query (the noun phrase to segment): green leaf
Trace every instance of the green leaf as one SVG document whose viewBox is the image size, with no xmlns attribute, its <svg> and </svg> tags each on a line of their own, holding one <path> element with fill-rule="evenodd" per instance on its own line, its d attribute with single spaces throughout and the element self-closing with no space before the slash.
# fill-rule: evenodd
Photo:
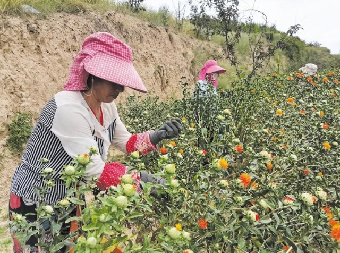
<svg viewBox="0 0 340 253">
<path fill-rule="evenodd" d="M 79 217 L 73 216 L 75 217 L 71 217 L 66 220 L 65 223 L 68 223 L 72 221 L 78 221 L 82 220 L 82 218 L 80 215 Z"/>
<path fill-rule="evenodd" d="M 89 224 L 90 225 L 86 225 L 82 226 L 82 230 L 86 231 L 95 230 L 96 230 L 100 227 L 96 226 Z"/>
<path fill-rule="evenodd" d="M 241 249 L 245 249 L 245 245 L 246 243 L 245 239 L 241 237 L 242 238 L 239 238 L 237 243 L 239 248 Z"/>
<path fill-rule="evenodd" d="M 152 212 L 152 211 L 149 206 L 142 204 L 140 204 L 139 207 L 141 207 L 141 208 L 146 210 L 150 212 Z"/>
<path fill-rule="evenodd" d="M 135 213 L 131 213 L 129 216 L 130 219 L 137 217 L 140 217 L 145 215 L 143 213 L 133 212 Z"/>
<path fill-rule="evenodd" d="M 270 218 L 266 219 L 260 219 L 259 223 L 266 224 L 268 224 L 272 222 L 272 219 Z"/>
<path fill-rule="evenodd" d="M 78 205 L 85 205 L 85 201 L 79 199 L 74 197 L 70 197 L 69 200 L 71 203 Z"/>
<path fill-rule="evenodd" d="M 65 246 L 64 242 L 61 242 L 49 248 L 49 252 L 53 253 L 58 251 L 64 247 Z"/>
</svg>

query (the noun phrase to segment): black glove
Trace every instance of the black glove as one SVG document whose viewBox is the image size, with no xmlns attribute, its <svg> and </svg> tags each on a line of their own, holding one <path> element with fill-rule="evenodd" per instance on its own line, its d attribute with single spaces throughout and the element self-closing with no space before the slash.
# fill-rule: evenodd
<svg viewBox="0 0 340 253">
<path fill-rule="evenodd" d="M 140 174 L 140 179 L 145 183 L 156 183 L 164 186 L 167 182 L 167 180 L 160 177 L 155 178 L 153 174 L 150 174 L 145 171 L 141 171 Z M 157 190 L 156 188 L 152 188 L 150 194 L 152 196 L 156 198 L 164 198 L 167 196 L 164 194 L 158 194 Z"/>
<path fill-rule="evenodd" d="M 154 131 L 155 132 L 151 132 L 149 136 L 151 143 L 155 145 L 159 142 L 164 139 L 170 139 L 175 137 L 179 134 L 183 127 L 182 128 L 181 120 L 177 118 L 176 119 L 172 119 L 168 121 L 165 122 L 159 129 Z"/>
</svg>

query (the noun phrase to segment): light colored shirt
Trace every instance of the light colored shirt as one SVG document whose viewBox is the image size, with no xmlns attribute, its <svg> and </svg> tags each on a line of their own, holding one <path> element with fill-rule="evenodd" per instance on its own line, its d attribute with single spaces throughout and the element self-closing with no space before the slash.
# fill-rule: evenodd
<svg viewBox="0 0 340 253">
<path fill-rule="evenodd" d="M 44 107 L 32 132 L 25 151 L 22 157 L 22 162 L 17 168 L 12 179 L 11 192 L 18 196 L 28 199 L 38 200 L 34 187 L 47 187 L 39 174 L 47 167 L 51 167 L 55 171 L 54 178 L 55 186 L 50 187 L 50 191 L 45 200 L 49 204 L 54 204 L 59 200 L 63 199 L 66 194 L 66 189 L 64 181 L 60 179 L 60 173 L 63 169 L 63 165 L 69 164 L 76 155 L 89 153 L 89 147 L 97 146 L 100 154 L 91 156 L 92 162 L 87 166 L 86 177 L 87 180 L 93 177 L 99 177 L 104 168 L 108 152 L 109 146 L 112 144 L 120 150 L 126 153 L 126 144 L 132 135 L 126 129 L 119 117 L 115 103 L 102 104 L 102 108 L 104 124 L 100 124 L 94 115 L 79 91 L 61 91 L 54 96 Z M 44 163 L 40 162 L 40 158 L 47 158 L 50 162 Z"/>
</svg>

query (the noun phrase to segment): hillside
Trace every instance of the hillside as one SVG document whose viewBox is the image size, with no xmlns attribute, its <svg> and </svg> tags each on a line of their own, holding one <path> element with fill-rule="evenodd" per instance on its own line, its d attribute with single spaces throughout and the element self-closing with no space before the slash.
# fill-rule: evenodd
<svg viewBox="0 0 340 253">
<path fill-rule="evenodd" d="M 0 227 L 7 222 L 7 204 L 11 177 L 20 160 L 19 156 L 13 156 L 5 146 L 8 133 L 6 126 L 17 112 L 31 112 L 36 120 L 42 107 L 56 92 L 60 91 L 67 80 L 68 75 L 73 58 L 78 52 L 84 38 L 94 32 L 101 31 L 110 32 L 132 47 L 134 55 L 134 65 L 151 94 L 157 94 L 162 99 L 181 96 L 180 81 L 183 75 L 192 87 L 200 68 L 206 59 L 198 63 L 194 56 L 196 51 L 204 51 L 206 55 L 216 55 L 222 49 L 217 46 L 162 28 L 156 27 L 149 23 L 130 16 L 114 12 L 109 12 L 102 15 L 90 13 L 76 15 L 64 14 L 54 14 L 46 18 L 32 16 L 28 17 L 0 16 L 0 83 L 1 87 L 0 98 L 0 186 L 0 206 L 4 220 L 0 221 Z M 116 102 L 122 102 L 134 91 L 127 89 Z"/>
</svg>

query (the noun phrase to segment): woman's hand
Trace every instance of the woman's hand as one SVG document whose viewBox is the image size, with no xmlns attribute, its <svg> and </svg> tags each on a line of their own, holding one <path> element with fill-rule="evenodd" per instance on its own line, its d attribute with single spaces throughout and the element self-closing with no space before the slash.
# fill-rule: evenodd
<svg viewBox="0 0 340 253">
<path fill-rule="evenodd" d="M 164 139 L 171 139 L 177 136 L 181 131 L 183 127 L 182 126 L 181 120 L 177 118 L 176 118 L 165 122 L 165 123 L 156 130 L 153 132 L 151 132 L 149 137 L 152 144 L 157 145 L 157 143 Z"/>
</svg>

